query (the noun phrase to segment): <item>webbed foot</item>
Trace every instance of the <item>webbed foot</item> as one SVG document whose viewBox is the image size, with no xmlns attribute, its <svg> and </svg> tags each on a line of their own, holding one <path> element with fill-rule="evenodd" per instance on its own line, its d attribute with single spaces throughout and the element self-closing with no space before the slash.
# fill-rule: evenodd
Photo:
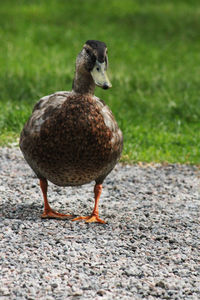
<svg viewBox="0 0 200 300">
<path fill-rule="evenodd" d="M 52 209 L 47 209 L 49 210 L 44 210 L 43 215 L 42 213 L 41 218 L 45 218 L 43 219 L 47 218 L 52 219 L 50 218 L 61 219 L 66 219 L 71 218 L 74 216 L 72 215 L 65 214 L 59 213 L 57 212 Z"/>
<path fill-rule="evenodd" d="M 107 223 L 103 220 L 99 218 L 100 217 L 95 215 L 92 215 L 88 216 L 80 216 L 73 219 L 72 220 L 72 221 L 85 220 L 85 222 L 90 223 L 96 222 L 99 223 L 105 224 Z"/>
</svg>

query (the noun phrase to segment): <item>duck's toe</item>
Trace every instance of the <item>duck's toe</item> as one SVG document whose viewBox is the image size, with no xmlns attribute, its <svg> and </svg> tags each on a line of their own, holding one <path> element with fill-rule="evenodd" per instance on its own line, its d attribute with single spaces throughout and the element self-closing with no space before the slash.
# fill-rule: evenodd
<svg viewBox="0 0 200 300">
<path fill-rule="evenodd" d="M 66 219 L 75 217 L 72 215 L 65 214 L 57 212 L 51 209 L 49 210 L 44 210 L 43 215 L 42 213 L 41 218 L 45 219 L 47 218 L 52 219 L 50 218 L 59 219 Z"/>
<path fill-rule="evenodd" d="M 73 219 L 72 220 L 72 221 L 85 220 L 85 222 L 90 223 L 96 222 L 98 223 L 105 224 L 107 223 L 103 220 L 99 218 L 100 217 L 95 215 L 92 215 L 88 216 L 80 216 Z"/>
</svg>

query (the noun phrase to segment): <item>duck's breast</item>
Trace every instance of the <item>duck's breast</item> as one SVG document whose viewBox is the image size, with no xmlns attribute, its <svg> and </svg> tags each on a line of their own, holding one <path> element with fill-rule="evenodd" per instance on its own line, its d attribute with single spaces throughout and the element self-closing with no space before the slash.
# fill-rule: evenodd
<svg viewBox="0 0 200 300">
<path fill-rule="evenodd" d="M 41 99 L 36 105 L 33 112 L 22 133 L 20 145 L 26 159 L 38 176 L 42 176 L 59 185 L 71 185 L 82 184 L 94 180 L 108 173 L 116 163 L 122 151 L 122 134 L 110 110 L 103 101 L 96 97 L 83 96 L 71 93 L 58 93 Z"/>
</svg>

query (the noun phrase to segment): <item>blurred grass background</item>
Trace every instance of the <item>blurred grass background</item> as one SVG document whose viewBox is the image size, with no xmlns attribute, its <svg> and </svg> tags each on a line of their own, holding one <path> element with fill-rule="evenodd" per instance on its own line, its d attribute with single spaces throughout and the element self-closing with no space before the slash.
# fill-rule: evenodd
<svg viewBox="0 0 200 300">
<path fill-rule="evenodd" d="M 77 55 L 85 41 L 89 39 L 95 39 L 103 41 L 107 44 L 110 64 L 109 73 L 113 88 L 107 91 L 96 88 L 95 94 L 105 100 L 112 110 L 124 134 L 124 150 L 122 160 L 130 162 L 173 162 L 200 164 L 200 31 L 200 4 L 198 0 L 147 0 L 98 0 L 78 0 L 74 1 L 60 0 L 8 0 L 1 1 L 0 14 L 0 146 L 5 145 L 13 141 L 18 137 L 23 125 L 28 118 L 36 101 L 41 97 L 59 90 L 71 90 L 75 61 Z"/>
</svg>

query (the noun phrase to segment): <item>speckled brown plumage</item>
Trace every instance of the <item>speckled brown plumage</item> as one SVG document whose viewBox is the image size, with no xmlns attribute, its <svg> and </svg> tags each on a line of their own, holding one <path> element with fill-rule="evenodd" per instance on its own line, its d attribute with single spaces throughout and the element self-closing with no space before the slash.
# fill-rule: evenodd
<svg viewBox="0 0 200 300">
<path fill-rule="evenodd" d="M 65 186 L 82 185 L 94 180 L 96 181 L 94 192 L 95 194 L 95 206 L 91 217 L 80 217 L 75 219 L 85 219 L 89 222 L 95 222 L 106 223 L 98 217 L 98 203 L 102 188 L 103 181 L 116 164 L 120 157 L 122 150 L 123 139 L 122 134 L 108 106 L 101 100 L 94 96 L 94 89 L 96 84 L 107 90 L 111 85 L 106 74 L 106 70 L 108 65 L 107 51 L 106 44 L 98 41 L 88 40 L 76 59 L 76 70 L 74 79 L 72 92 L 59 92 L 42 98 L 35 106 L 32 114 L 21 133 L 20 142 L 20 147 L 26 160 L 40 180 L 40 185 L 44 199 L 44 212 L 42 217 L 55 217 L 64 218 L 66 215 L 55 212 L 49 206 L 47 198 L 47 179 L 58 186 Z"/>
<path fill-rule="evenodd" d="M 77 95 L 70 92 L 66 97 L 63 93 L 64 102 L 59 106 L 54 106 L 53 103 L 56 95 L 51 96 L 50 100 L 47 101 L 45 110 L 44 101 L 37 103 L 33 111 L 33 114 L 25 126 L 21 135 L 20 146 L 27 161 L 39 178 L 45 178 L 57 185 L 62 186 L 81 185 L 94 180 L 98 183 L 102 183 L 107 174 L 110 172 L 115 165 L 122 151 L 122 136 L 111 112 L 104 102 L 95 97 L 84 95 Z M 37 111 L 41 109 L 41 103 L 44 111 L 42 117 L 44 121 L 39 131 L 31 131 L 37 120 Z M 103 108 L 107 110 L 113 123 L 112 130 L 105 124 L 103 116 L 101 112 Z"/>
</svg>

